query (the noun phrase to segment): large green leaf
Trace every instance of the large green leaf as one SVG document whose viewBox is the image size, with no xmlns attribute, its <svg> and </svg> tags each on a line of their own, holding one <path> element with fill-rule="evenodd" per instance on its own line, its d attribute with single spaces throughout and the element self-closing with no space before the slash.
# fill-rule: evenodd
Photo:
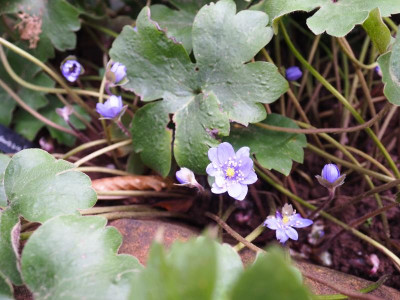
<svg viewBox="0 0 400 300">
<path fill-rule="evenodd" d="M 32 141 L 34 140 L 37 134 L 45 125 L 45 124 L 26 111 L 24 110 L 19 110 L 15 113 L 13 123 L 14 121 L 15 125 L 14 129 L 15 131 L 29 140 Z"/>
<path fill-rule="evenodd" d="M 47 75 L 36 65 L 17 54 L 11 51 L 5 51 L 10 65 L 16 74 L 25 80 L 33 84 L 48 87 L 53 87 L 55 82 Z M 5 70 L 3 64 L 0 63 L 0 78 L 15 91 L 24 102 L 36 110 L 47 105 L 48 101 L 46 98 L 45 93 L 30 90 L 19 85 L 11 78 Z M 12 119 L 12 114 L 17 104 L 14 99 L 9 96 L 0 86 L 0 101 L 1 105 L 0 116 L 0 124 L 9 125 Z"/>
<path fill-rule="evenodd" d="M 287 83 L 274 65 L 264 62 L 247 63 L 269 42 L 272 37 L 272 28 L 266 27 L 269 17 L 264 13 L 253 11 L 242 11 L 236 14 L 235 3 L 231 0 L 224 0 L 203 7 L 196 16 L 192 27 L 193 51 L 197 63 L 192 63 L 188 54 L 182 45 L 169 38 L 150 17 L 150 10 L 144 7 L 137 20 L 138 33 L 131 26 L 126 26 L 114 43 L 110 53 L 113 60 L 121 62 L 127 66 L 129 82 L 123 87 L 141 96 L 142 101 L 164 100 L 146 105 L 137 112 L 132 123 L 133 144 L 136 152 L 141 152 L 142 161 L 165 176 L 170 171 L 172 152 L 172 133 L 167 126 L 170 120 L 169 114 L 174 114 L 175 128 L 174 153 L 178 164 L 203 174 L 208 161 L 207 156 L 208 148 L 217 144 L 215 137 L 228 134 L 228 119 L 246 125 L 250 122 L 258 122 L 266 117 L 265 109 L 260 103 L 271 103 L 287 90 Z"/>
<path fill-rule="evenodd" d="M 37 0 L 33 1 L 29 0 L 0 0 L 0 14 L 5 13 L 16 13 L 21 11 L 31 16 L 39 16 L 42 20 L 42 32 L 39 38 L 49 39 L 57 50 L 63 51 L 70 49 L 74 49 L 76 45 L 76 36 L 74 32 L 80 29 L 79 13 L 77 9 L 66 1 L 64 0 Z"/>
<path fill-rule="evenodd" d="M 139 274 L 133 284 L 130 299 L 187 300 L 227 299 L 227 293 L 233 283 L 241 273 L 243 269 L 240 258 L 236 252 L 228 245 L 221 245 L 204 236 L 184 243 L 178 242 L 173 244 L 168 254 L 166 255 L 162 246 L 156 243 L 152 246 L 146 269 Z"/>
<path fill-rule="evenodd" d="M 235 284 L 230 299 L 235 300 L 249 299 L 256 300 L 303 300 L 307 300 L 311 299 L 310 294 L 302 283 L 296 271 L 292 265 L 285 260 L 285 256 L 279 248 L 270 248 L 266 254 L 261 254 L 250 268 L 246 270 Z"/>
<path fill-rule="evenodd" d="M 382 55 L 378 59 L 378 63 L 381 69 L 382 73 L 382 80 L 385 84 L 384 93 L 390 103 L 397 105 L 400 105 L 400 43 L 400 39 L 397 38 L 393 46 L 392 51 Z"/>
<path fill-rule="evenodd" d="M 232 129 L 231 135 L 227 138 L 225 140 L 230 142 L 237 149 L 244 146 L 250 147 L 251 153 L 255 154 L 257 161 L 264 167 L 268 169 L 274 169 L 287 176 L 289 174 L 292 167 L 292 160 L 301 163 L 303 162 L 304 154 L 303 148 L 306 146 L 306 139 L 305 135 L 301 134 L 288 133 L 269 130 L 251 124 L 248 128 L 236 128 Z M 277 114 L 270 114 L 262 123 L 279 127 L 298 128 L 298 126 L 290 119 Z"/>
<path fill-rule="evenodd" d="M 386 17 L 391 15 L 400 13 L 400 1 L 396 0 L 340 0 L 336 1 L 328 0 L 263 0 L 252 9 L 258 9 L 266 12 L 273 21 L 282 16 L 295 11 L 311 11 L 319 7 L 317 12 L 312 16 L 308 18 L 307 23 L 308 27 L 317 35 L 325 32 L 334 36 L 341 37 L 347 35 L 357 24 L 363 24 L 368 17 L 370 12 L 376 8 L 379 8 L 382 17 Z"/>
<path fill-rule="evenodd" d="M 7 155 L 1 154 L 0 155 L 0 207 L 4 207 L 7 206 L 7 198 L 5 194 L 4 185 L 4 176 L 5 170 L 10 160 L 10 159 Z"/>
<path fill-rule="evenodd" d="M 123 238 L 114 227 L 105 227 L 107 220 L 101 217 L 62 216 L 51 219 L 41 226 L 30 238 L 24 248 L 22 255 L 22 272 L 24 280 L 36 299 L 72 299 L 127 299 L 130 289 L 130 282 L 132 278 L 142 267 L 136 259 L 128 255 L 116 255 Z"/>
<path fill-rule="evenodd" d="M 13 241 L 12 237 L 13 229 L 18 225 L 19 219 L 16 213 L 10 209 L 8 209 L 0 212 L 0 272 L 10 279 L 13 283 L 18 285 L 22 283 L 20 273 L 17 266 L 17 257 L 13 247 Z"/>
<path fill-rule="evenodd" d="M 177 41 L 182 43 L 189 54 L 192 49 L 192 27 L 194 19 L 198 11 L 205 5 L 216 1 L 208 0 L 193 0 L 189 1 L 185 0 L 172 0 L 171 3 L 179 10 L 175 10 L 163 5 L 156 4 L 151 6 L 151 13 L 152 19 L 156 21 L 161 27 L 166 30 L 169 37 L 173 37 Z M 244 9 L 249 3 L 243 0 L 235 0 L 238 10 Z"/>
<path fill-rule="evenodd" d="M 57 160 L 45 151 L 37 149 L 28 149 L 20 152 L 13 156 L 7 167 L 4 180 L 5 191 L 11 208 L 26 219 L 33 222 L 43 222 L 55 216 L 67 214 L 77 214 L 79 209 L 83 209 L 88 208 L 94 205 L 97 199 L 96 194 L 92 188 L 90 178 L 82 172 L 73 171 L 74 165 L 66 161 L 61 160 Z"/>
<path fill-rule="evenodd" d="M 11 284 L 11 283 L 5 276 L 0 273 L 0 299 L 5 300 L 12 300 L 14 299 L 13 294 L 13 288 Z"/>
</svg>

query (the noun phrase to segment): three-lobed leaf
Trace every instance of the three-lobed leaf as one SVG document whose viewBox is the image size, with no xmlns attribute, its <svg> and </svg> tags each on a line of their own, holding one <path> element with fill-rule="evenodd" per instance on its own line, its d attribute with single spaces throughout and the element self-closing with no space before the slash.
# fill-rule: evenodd
<svg viewBox="0 0 400 300">
<path fill-rule="evenodd" d="M 307 26 L 317 35 L 325 32 L 333 36 L 342 37 L 346 35 L 358 24 L 363 24 L 368 17 L 370 12 L 376 8 L 379 8 L 382 17 L 386 17 L 391 15 L 400 13 L 400 2 L 396 0 L 383 0 L 379 1 L 373 0 L 339 0 L 337 1 L 327 0 L 263 0 L 252 8 L 265 11 L 273 21 L 284 15 L 297 11 L 305 11 L 309 12 L 317 8 L 317 12 L 307 19 Z"/>
<path fill-rule="evenodd" d="M 156 21 L 166 32 L 168 36 L 183 44 L 183 45 L 189 54 L 192 49 L 192 28 L 193 22 L 197 13 L 203 6 L 216 1 L 208 0 L 193 0 L 189 1 L 185 0 L 172 0 L 169 2 L 179 10 L 172 9 L 164 5 L 157 4 L 150 6 L 152 19 Z M 238 10 L 244 9 L 250 4 L 244 0 L 235 0 Z"/>
<path fill-rule="evenodd" d="M 305 147 L 307 142 L 304 134 L 289 133 L 270 130 L 253 125 L 246 128 L 233 128 L 229 137 L 225 138 L 225 140 L 230 142 L 237 149 L 244 146 L 250 147 L 250 151 L 254 154 L 258 162 L 264 167 L 268 169 L 273 169 L 287 176 L 290 172 L 292 167 L 292 160 L 301 163 L 303 162 L 304 154 L 303 148 Z M 274 126 L 292 128 L 298 128 L 298 126 L 289 118 L 276 114 L 271 114 L 261 123 Z"/>
<path fill-rule="evenodd" d="M 262 12 L 250 11 L 242 11 L 236 14 L 235 3 L 231 0 L 224 0 L 203 7 L 196 16 L 192 27 L 193 53 L 197 63 L 192 62 L 188 54 L 182 45 L 169 38 L 151 18 L 149 9 L 144 7 L 137 20 L 137 32 L 127 25 L 114 43 L 110 53 L 111 58 L 126 65 L 129 81 L 123 88 L 134 91 L 144 101 L 163 100 L 146 105 L 138 111 L 133 120 L 132 126 L 133 144 L 136 152 L 140 152 L 144 163 L 166 176 L 171 167 L 173 132 L 168 126 L 170 120 L 169 115 L 174 113 L 175 137 L 173 149 L 178 165 L 187 167 L 198 173 L 204 173 L 208 162 L 207 149 L 218 144 L 216 137 L 228 134 L 229 121 L 234 121 L 246 125 L 251 122 L 258 122 L 266 117 L 265 109 L 260 103 L 271 103 L 287 90 L 287 83 L 274 65 L 264 62 L 248 63 L 272 37 L 272 31 L 268 25 L 268 16 Z"/>
<path fill-rule="evenodd" d="M 45 151 L 37 149 L 28 149 L 20 152 L 13 156 L 6 169 L 4 181 L 5 190 L 10 207 L 21 215 L 26 219 L 33 222 L 43 222 L 55 216 L 67 214 L 77 214 L 79 209 L 83 209 L 88 208 L 94 205 L 97 199 L 96 192 L 92 189 L 90 178 L 82 172 L 74 171 L 74 165 L 66 161 L 56 159 Z"/>
<path fill-rule="evenodd" d="M 131 280 L 142 267 L 135 257 L 127 255 L 116 255 L 122 240 L 121 234 L 113 227 L 105 227 L 107 220 L 101 217 L 93 216 L 70 216 L 59 216 L 48 221 L 33 233 L 24 248 L 22 255 L 22 273 L 24 280 L 36 299 L 127 299 L 131 286 Z"/>
</svg>

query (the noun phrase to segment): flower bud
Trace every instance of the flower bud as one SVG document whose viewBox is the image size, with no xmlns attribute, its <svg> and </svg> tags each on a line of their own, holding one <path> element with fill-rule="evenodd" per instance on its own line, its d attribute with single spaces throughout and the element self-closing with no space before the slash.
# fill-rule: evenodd
<svg viewBox="0 0 400 300">
<path fill-rule="evenodd" d="M 118 62 L 113 62 L 110 68 L 110 63 L 107 69 L 108 69 L 106 73 L 107 80 L 112 84 L 114 85 L 118 84 L 122 84 L 125 83 L 126 74 L 126 66 Z"/>
<path fill-rule="evenodd" d="M 193 188 L 194 187 L 198 188 L 200 190 L 204 190 L 202 186 L 198 183 L 193 172 L 190 169 L 186 168 L 181 168 L 180 170 L 176 172 L 176 177 L 177 179 L 180 183 L 180 185 L 189 187 Z"/>
<path fill-rule="evenodd" d="M 343 184 L 345 179 L 346 175 L 341 175 L 339 170 L 337 166 L 334 164 L 326 164 L 323 169 L 321 175 L 322 176 L 316 175 L 316 177 L 320 184 L 327 188 L 328 189 L 333 193 L 336 187 L 337 187 Z"/>
<path fill-rule="evenodd" d="M 84 71 L 84 70 L 81 64 L 77 61 L 75 57 L 71 56 L 68 56 L 62 63 L 60 67 L 62 73 L 65 78 L 70 82 L 75 82 L 78 78 Z"/>
<path fill-rule="evenodd" d="M 302 72 L 299 67 L 295 66 L 293 66 L 286 69 L 286 76 L 287 80 L 291 81 L 295 81 L 302 77 Z"/>
<path fill-rule="evenodd" d="M 376 66 L 374 70 L 375 70 L 375 71 L 378 75 L 378 76 L 382 77 L 383 76 L 382 71 L 379 65 L 377 66 Z"/>
<path fill-rule="evenodd" d="M 340 172 L 338 168 L 335 164 L 326 164 L 323 169 L 321 175 L 323 178 L 331 183 L 335 182 L 340 176 Z"/>
</svg>

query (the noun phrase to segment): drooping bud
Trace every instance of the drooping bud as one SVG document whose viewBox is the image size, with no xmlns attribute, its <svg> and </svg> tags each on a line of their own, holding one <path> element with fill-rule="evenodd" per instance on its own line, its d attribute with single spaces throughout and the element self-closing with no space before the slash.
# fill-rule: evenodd
<svg viewBox="0 0 400 300">
<path fill-rule="evenodd" d="M 196 181 L 194 173 L 190 169 L 182 167 L 179 171 L 176 172 L 176 176 L 177 180 L 181 183 L 179 185 L 193 188 L 193 187 L 197 188 L 201 191 L 205 189 Z"/>
<path fill-rule="evenodd" d="M 296 66 L 293 66 L 286 69 L 286 79 L 290 81 L 295 81 L 302 77 L 302 72 L 300 68 Z"/>
</svg>

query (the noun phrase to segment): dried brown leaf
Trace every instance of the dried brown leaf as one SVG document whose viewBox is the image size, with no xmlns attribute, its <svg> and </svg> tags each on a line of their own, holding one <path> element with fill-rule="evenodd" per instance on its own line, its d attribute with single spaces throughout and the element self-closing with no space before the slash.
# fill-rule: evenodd
<svg viewBox="0 0 400 300">
<path fill-rule="evenodd" d="M 93 180 L 92 183 L 93 188 L 97 191 L 103 191 L 126 190 L 152 190 L 159 191 L 166 187 L 170 184 L 161 177 L 155 176 L 117 176 L 115 177 L 110 177 L 99 179 Z"/>
</svg>

